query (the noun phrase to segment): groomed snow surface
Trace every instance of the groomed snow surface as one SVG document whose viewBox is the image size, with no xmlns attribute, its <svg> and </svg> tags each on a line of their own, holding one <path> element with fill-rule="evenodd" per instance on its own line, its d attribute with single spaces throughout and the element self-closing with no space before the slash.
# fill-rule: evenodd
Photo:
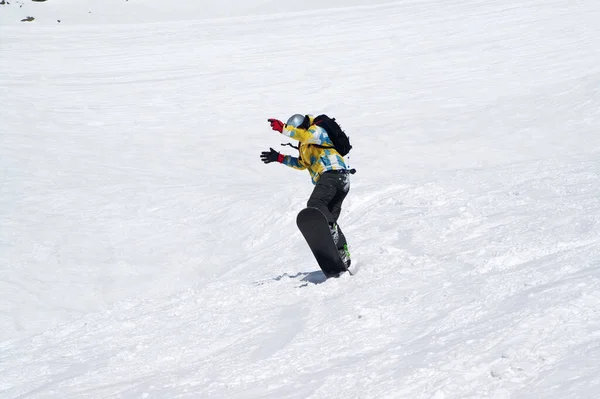
<svg viewBox="0 0 600 399">
<path fill-rule="evenodd" d="M 0 5 L 0 395 L 3 399 L 80 398 L 432 398 L 598 398 L 600 392 L 600 2 L 592 0 L 267 1 L 50 0 L 40 3 L 22 0 Z M 293 113 L 327 113 L 339 120 L 355 145 L 348 162 L 358 170 L 339 221 L 350 241 L 356 274 L 325 281 L 295 225 L 295 215 L 303 208 L 312 189 L 308 173 L 260 162 L 258 153 L 271 147 L 293 154 L 265 120 L 270 117 L 285 119 Z"/>
</svg>

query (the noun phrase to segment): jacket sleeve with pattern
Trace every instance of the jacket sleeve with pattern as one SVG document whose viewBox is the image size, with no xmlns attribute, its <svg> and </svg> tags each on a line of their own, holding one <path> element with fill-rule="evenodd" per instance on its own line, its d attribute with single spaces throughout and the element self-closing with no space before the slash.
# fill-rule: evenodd
<svg viewBox="0 0 600 399">
<path fill-rule="evenodd" d="M 293 168 L 296 169 L 302 170 L 306 169 L 306 166 L 301 163 L 299 159 L 300 158 L 289 156 L 291 155 L 285 155 L 283 158 L 283 164 Z"/>
<path fill-rule="evenodd" d="M 285 135 L 300 142 L 307 144 L 311 144 L 329 146 L 333 146 L 333 143 L 329 137 L 324 129 L 316 125 L 311 126 L 307 129 L 297 128 L 286 124 L 282 132 Z"/>
</svg>

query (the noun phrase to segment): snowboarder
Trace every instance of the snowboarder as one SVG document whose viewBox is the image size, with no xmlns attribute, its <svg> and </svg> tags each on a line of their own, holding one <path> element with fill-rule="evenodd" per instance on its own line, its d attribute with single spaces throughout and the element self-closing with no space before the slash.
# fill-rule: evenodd
<svg viewBox="0 0 600 399">
<path fill-rule="evenodd" d="M 318 125 L 320 116 L 316 118 L 311 115 L 295 114 L 289 118 L 286 124 L 277 119 L 267 119 L 272 129 L 299 142 L 298 148 L 299 156 L 295 157 L 281 154 L 273 149 L 261 153 L 261 160 L 266 164 L 273 162 L 277 162 L 299 170 L 308 169 L 315 187 L 307 203 L 307 207 L 317 208 L 326 216 L 332 236 L 345 265 L 350 266 L 350 255 L 346 239 L 340 227 L 337 222 L 340 215 L 342 204 L 350 189 L 349 173 L 353 173 L 347 167 L 343 157 L 336 149 L 332 140 L 325 129 Z"/>
</svg>

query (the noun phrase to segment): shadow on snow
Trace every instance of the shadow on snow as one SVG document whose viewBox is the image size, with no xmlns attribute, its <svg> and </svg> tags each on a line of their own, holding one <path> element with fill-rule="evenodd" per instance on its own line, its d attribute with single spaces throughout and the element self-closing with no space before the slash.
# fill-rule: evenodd
<svg viewBox="0 0 600 399">
<path fill-rule="evenodd" d="M 327 278 L 322 271 L 318 270 L 319 271 L 307 272 L 299 272 L 294 274 L 284 273 L 276 277 L 269 279 L 255 282 L 256 285 L 261 285 L 269 282 L 276 281 L 280 281 L 286 279 L 294 279 L 298 281 L 306 283 L 319 284 L 326 282 Z"/>
</svg>

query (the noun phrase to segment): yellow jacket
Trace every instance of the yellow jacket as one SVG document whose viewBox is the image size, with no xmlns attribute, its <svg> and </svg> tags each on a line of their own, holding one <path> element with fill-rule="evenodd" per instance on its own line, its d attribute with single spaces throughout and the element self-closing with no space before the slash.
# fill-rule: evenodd
<svg viewBox="0 0 600 399">
<path fill-rule="evenodd" d="M 308 129 L 296 128 L 286 124 L 283 129 L 282 134 L 299 141 L 299 157 L 293 157 L 289 155 L 284 155 L 282 163 L 293 168 L 302 170 L 307 168 L 310 174 L 313 184 L 316 184 L 322 173 L 332 170 L 343 170 L 347 169 L 346 165 L 343 158 L 335 149 L 331 140 L 324 129 L 319 126 L 312 124 Z M 314 121 L 311 117 L 311 123 Z"/>
</svg>

